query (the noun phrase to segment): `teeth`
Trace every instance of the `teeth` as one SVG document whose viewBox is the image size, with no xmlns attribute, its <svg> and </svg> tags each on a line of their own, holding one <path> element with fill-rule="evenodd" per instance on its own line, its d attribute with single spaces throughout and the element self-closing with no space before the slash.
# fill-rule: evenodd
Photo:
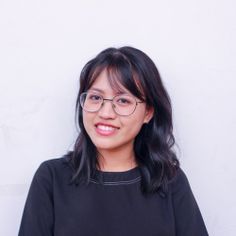
<svg viewBox="0 0 236 236">
<path fill-rule="evenodd" d="M 107 131 L 111 131 L 115 129 L 112 127 L 105 126 L 101 125 L 98 125 L 97 127 L 102 130 Z"/>
</svg>

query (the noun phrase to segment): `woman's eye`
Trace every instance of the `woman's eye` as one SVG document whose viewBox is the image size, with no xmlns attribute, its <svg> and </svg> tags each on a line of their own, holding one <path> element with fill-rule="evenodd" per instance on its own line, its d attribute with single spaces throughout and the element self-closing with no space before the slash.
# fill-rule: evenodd
<svg viewBox="0 0 236 236">
<path fill-rule="evenodd" d="M 90 95 L 89 98 L 91 100 L 95 100 L 96 101 L 101 100 L 101 97 L 97 95 Z"/>
<path fill-rule="evenodd" d="M 118 103 L 123 104 L 129 104 L 130 102 L 130 101 L 124 98 L 119 98 L 117 101 Z"/>
</svg>

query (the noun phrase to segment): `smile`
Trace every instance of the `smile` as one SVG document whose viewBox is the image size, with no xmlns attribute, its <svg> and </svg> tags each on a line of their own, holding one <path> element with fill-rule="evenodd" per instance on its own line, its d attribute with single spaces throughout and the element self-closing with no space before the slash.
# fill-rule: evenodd
<svg viewBox="0 0 236 236">
<path fill-rule="evenodd" d="M 98 124 L 97 128 L 104 131 L 113 131 L 115 128 L 109 126 L 99 125 Z"/>
<path fill-rule="evenodd" d="M 112 135 L 119 129 L 114 127 L 102 125 L 97 125 L 96 127 L 96 131 L 99 135 L 106 136 Z"/>
</svg>

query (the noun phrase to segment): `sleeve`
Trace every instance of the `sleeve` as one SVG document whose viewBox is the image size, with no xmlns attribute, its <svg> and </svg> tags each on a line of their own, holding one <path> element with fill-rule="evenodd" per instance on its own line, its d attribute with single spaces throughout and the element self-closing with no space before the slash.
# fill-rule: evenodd
<svg viewBox="0 0 236 236">
<path fill-rule="evenodd" d="M 172 182 L 172 195 L 174 212 L 175 220 L 176 236 L 208 236 L 207 230 L 198 206 L 193 194 L 190 186 L 186 176 L 180 168 Z"/>
<path fill-rule="evenodd" d="M 52 192 L 53 194 L 52 185 L 52 175 L 48 166 L 46 162 L 45 162 L 40 165 L 33 178 L 29 191 L 26 201 L 24 209 L 20 227 L 18 236 L 53 236 L 53 224 L 54 220 L 53 207 L 53 199 Z"/>
</svg>

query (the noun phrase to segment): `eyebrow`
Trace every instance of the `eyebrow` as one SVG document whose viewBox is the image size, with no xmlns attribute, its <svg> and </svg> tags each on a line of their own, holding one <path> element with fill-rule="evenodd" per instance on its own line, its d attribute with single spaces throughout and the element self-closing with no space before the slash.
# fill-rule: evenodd
<svg viewBox="0 0 236 236">
<path fill-rule="evenodd" d="M 100 89 L 93 87 L 92 87 L 88 90 L 92 90 L 102 93 L 104 93 L 104 91 Z"/>
<path fill-rule="evenodd" d="M 91 90 L 99 92 L 104 94 L 105 93 L 104 90 L 94 87 L 92 87 L 88 90 Z M 117 93 L 116 91 L 116 95 L 123 94 L 128 94 L 128 92 L 120 90 L 119 89 Z"/>
</svg>

